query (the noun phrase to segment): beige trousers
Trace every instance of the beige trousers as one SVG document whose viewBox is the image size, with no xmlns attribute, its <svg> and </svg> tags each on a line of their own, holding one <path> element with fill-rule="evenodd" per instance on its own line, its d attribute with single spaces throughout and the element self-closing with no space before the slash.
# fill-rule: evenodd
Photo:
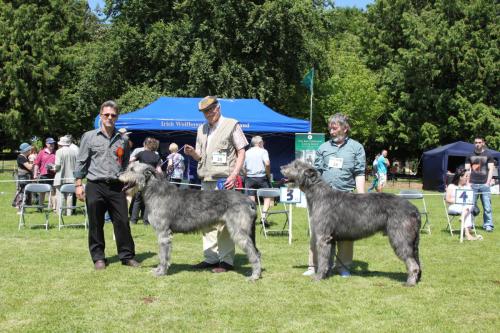
<svg viewBox="0 0 500 333">
<path fill-rule="evenodd" d="M 61 195 L 60 189 L 62 185 L 58 185 L 60 186 L 55 186 L 56 192 L 56 210 L 59 214 L 59 208 L 60 208 L 62 204 Z M 67 194 L 65 195 L 64 196 L 65 206 L 71 206 L 72 204 L 73 198 L 73 194 Z M 66 212 L 61 212 L 67 216 L 71 216 L 72 214 L 72 209 L 66 209 Z"/>
<path fill-rule="evenodd" d="M 225 224 L 221 223 L 203 230 L 203 245 L 204 261 L 212 264 L 220 262 L 224 262 L 233 266 L 235 251 L 235 245 L 230 237 Z M 217 181 L 207 181 L 202 183 L 202 190 L 217 190 Z"/>
<path fill-rule="evenodd" d="M 342 264 L 348 268 L 352 265 L 353 257 L 353 247 L 354 241 L 341 241 L 336 243 L 336 249 L 332 247 L 332 256 L 335 256 L 335 253 L 337 253 L 337 257 L 335 257 L 335 262 L 334 269 L 337 271 L 345 269 Z M 308 267 L 314 267 L 314 262 L 313 253 L 311 249 L 309 251 Z M 340 263 L 339 261 L 340 258 Z"/>
</svg>

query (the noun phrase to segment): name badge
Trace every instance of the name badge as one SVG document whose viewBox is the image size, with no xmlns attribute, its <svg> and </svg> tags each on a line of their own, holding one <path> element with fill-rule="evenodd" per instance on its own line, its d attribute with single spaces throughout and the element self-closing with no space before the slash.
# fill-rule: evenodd
<svg viewBox="0 0 500 333">
<path fill-rule="evenodd" d="M 329 159 L 328 167 L 329 166 L 331 168 L 341 169 L 343 164 L 343 158 L 342 158 L 333 157 Z"/>
<path fill-rule="evenodd" d="M 227 160 L 227 153 L 225 152 L 214 152 L 212 155 L 212 163 L 215 164 L 221 165 L 226 164 Z"/>
</svg>

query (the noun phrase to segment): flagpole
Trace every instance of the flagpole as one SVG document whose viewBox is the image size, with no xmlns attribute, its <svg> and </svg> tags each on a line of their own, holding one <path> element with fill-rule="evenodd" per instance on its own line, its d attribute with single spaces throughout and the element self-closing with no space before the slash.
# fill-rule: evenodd
<svg viewBox="0 0 500 333">
<path fill-rule="evenodd" d="M 314 66 L 312 69 L 311 90 L 310 103 L 310 120 L 309 129 L 309 133 L 312 133 L 312 125 L 313 121 L 312 117 L 313 103 L 314 79 Z"/>
</svg>

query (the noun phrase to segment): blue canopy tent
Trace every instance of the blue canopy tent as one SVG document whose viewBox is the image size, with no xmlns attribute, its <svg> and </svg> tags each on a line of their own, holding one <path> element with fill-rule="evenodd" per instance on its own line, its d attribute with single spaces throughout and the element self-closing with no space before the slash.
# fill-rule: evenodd
<svg viewBox="0 0 500 333">
<path fill-rule="evenodd" d="M 116 123 L 116 128 L 125 128 L 132 133 L 130 137 L 135 147 L 140 147 L 145 136 L 153 136 L 161 141 L 161 153 L 164 157 L 168 152 L 168 146 L 171 142 L 175 142 L 181 147 L 186 143 L 194 146 L 197 128 L 206 121 L 202 112 L 198 112 L 198 103 L 201 98 L 163 97 L 143 108 L 133 112 L 120 115 Z M 285 116 L 274 111 L 256 99 L 219 99 L 223 116 L 237 119 L 249 139 L 254 135 L 261 135 L 264 139 L 266 148 L 269 152 L 271 163 L 272 172 L 275 178 L 281 177 L 279 167 L 294 159 L 295 155 L 294 142 L 294 133 L 308 133 L 310 122 Z M 99 115 L 95 120 L 95 128 L 99 127 Z M 190 164 L 194 167 L 195 163 Z"/>
<path fill-rule="evenodd" d="M 444 192 L 447 171 L 454 172 L 457 166 L 464 164 L 466 157 L 472 154 L 474 150 L 474 145 L 466 142 L 460 141 L 446 145 L 424 152 L 422 160 L 423 174 L 423 190 L 435 190 Z M 500 152 L 488 149 L 487 151 L 496 159 L 496 166 L 500 160 Z"/>
</svg>

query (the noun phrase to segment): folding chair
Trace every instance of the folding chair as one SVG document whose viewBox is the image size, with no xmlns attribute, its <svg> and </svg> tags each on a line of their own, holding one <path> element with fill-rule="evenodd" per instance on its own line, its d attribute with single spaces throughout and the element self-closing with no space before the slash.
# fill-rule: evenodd
<svg viewBox="0 0 500 333">
<path fill-rule="evenodd" d="M 58 212 L 59 216 L 59 231 L 62 227 L 73 226 L 79 226 L 83 225 L 86 231 L 88 224 L 88 219 L 86 207 L 85 203 L 79 204 L 78 200 L 76 201 L 76 205 L 67 205 L 66 203 L 65 196 L 72 194 L 75 197 L 75 188 L 74 184 L 65 184 L 60 187 L 59 203 L 60 203 Z M 65 224 L 63 216 L 64 216 L 64 210 L 68 209 L 74 210 L 72 211 L 77 212 L 79 210 L 83 212 L 85 219 L 83 223 L 79 223 Z"/>
<path fill-rule="evenodd" d="M 281 203 L 282 209 L 276 209 L 272 210 L 270 206 L 268 210 L 265 214 L 265 218 L 262 218 L 263 214 L 261 198 L 272 198 L 275 200 L 279 200 L 280 196 L 280 189 L 274 188 L 262 188 L 257 190 L 256 195 L 259 209 L 261 216 L 262 229 L 266 238 L 271 233 L 288 234 L 287 226 L 289 225 L 289 212 L 285 203 Z M 271 222 L 270 217 L 275 216 L 280 214 L 284 215 L 284 221 L 282 229 L 270 229 L 268 224 L 266 227 L 266 222 Z"/>
<path fill-rule="evenodd" d="M 422 201 L 421 207 L 419 207 L 419 211 L 420 215 L 425 217 L 425 223 L 422 225 L 421 230 L 425 231 L 429 234 L 431 234 L 431 226 L 424 196 L 422 192 L 415 190 L 401 190 L 399 193 L 400 196 L 412 202 L 421 201 Z"/>
<path fill-rule="evenodd" d="M 48 230 L 49 224 L 49 216 L 51 204 L 51 186 L 48 184 L 44 184 L 32 183 L 26 185 L 24 189 L 24 195 L 20 209 L 20 216 L 18 229 L 20 230 L 22 226 L 26 226 L 25 215 L 28 209 L 33 209 L 45 213 L 45 223 L 41 224 L 32 224 L 32 226 L 39 225 L 45 226 L 45 229 Z M 35 204 L 32 203 L 31 205 L 26 204 L 26 199 L 29 194 L 41 194 L 43 193 L 47 193 L 48 201 L 47 206 L 43 203 Z"/>
<path fill-rule="evenodd" d="M 450 232 L 450 235 L 453 236 L 453 233 L 459 231 L 460 233 L 460 242 L 464 242 L 463 241 L 464 232 L 465 226 L 462 220 L 460 223 L 460 228 L 458 229 L 454 229 L 452 224 L 456 219 L 460 220 L 461 214 L 460 212 L 450 212 L 448 208 L 448 205 L 446 201 L 446 194 L 444 194 L 443 197 L 443 204 L 445 211 L 445 215 L 447 220 L 447 224 L 448 224 L 447 228 Z M 474 212 L 474 208 L 471 209 L 473 209 L 472 216 L 472 229 L 474 233 L 474 236 L 478 237 L 477 236 L 477 235 L 475 227 L 474 218 L 478 214 Z M 455 198 L 455 203 L 461 203 L 457 198 Z M 469 195 L 473 195 L 471 190 L 470 189 L 471 194 Z"/>
</svg>

